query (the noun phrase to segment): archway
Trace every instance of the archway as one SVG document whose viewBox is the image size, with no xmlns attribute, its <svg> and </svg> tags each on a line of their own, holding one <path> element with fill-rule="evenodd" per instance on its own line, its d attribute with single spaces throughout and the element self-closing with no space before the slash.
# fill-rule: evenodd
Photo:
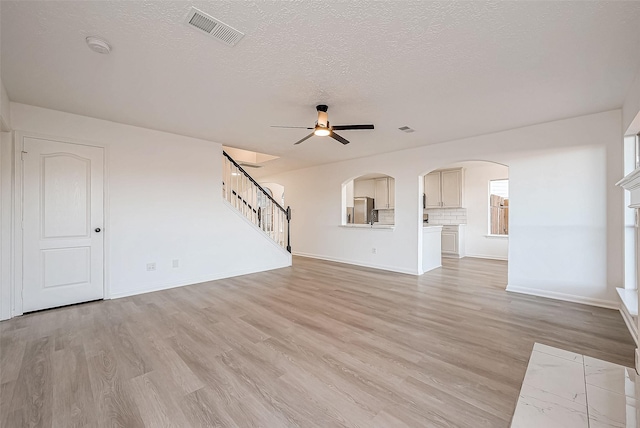
<svg viewBox="0 0 640 428">
<path fill-rule="evenodd" d="M 473 160 L 452 163 L 427 172 L 420 176 L 423 206 L 421 257 L 423 273 L 442 265 L 442 258 L 453 258 L 457 259 L 468 257 L 508 261 L 509 212 L 510 207 L 508 166 L 494 162 Z M 438 234 L 440 239 L 440 257 L 436 254 L 438 247 Z"/>
<path fill-rule="evenodd" d="M 395 178 L 381 173 L 368 173 L 348 180 L 342 184 L 342 225 L 348 226 L 350 225 L 391 226 L 395 225 Z"/>
</svg>

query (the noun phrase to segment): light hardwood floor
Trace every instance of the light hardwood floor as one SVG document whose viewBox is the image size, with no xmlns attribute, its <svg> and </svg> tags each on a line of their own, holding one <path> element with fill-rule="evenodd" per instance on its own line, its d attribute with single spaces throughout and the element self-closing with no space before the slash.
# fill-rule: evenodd
<svg viewBox="0 0 640 428">
<path fill-rule="evenodd" d="M 444 267 L 418 277 L 296 257 L 294 267 L 115 300 L 84 304 L 26 315 L 0 324 L 0 426 L 85 427 L 142 427 L 188 426 L 270 427 L 292 426 L 311 427 L 508 427 L 534 341 L 628 366 L 633 365 L 634 344 L 618 312 L 505 292 L 506 262 L 475 259 L 446 260 Z"/>
</svg>

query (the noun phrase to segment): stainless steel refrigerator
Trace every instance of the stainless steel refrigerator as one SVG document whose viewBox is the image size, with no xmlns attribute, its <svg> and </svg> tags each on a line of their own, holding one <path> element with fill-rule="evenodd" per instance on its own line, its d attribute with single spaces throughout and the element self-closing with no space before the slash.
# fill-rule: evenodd
<svg viewBox="0 0 640 428">
<path fill-rule="evenodd" d="M 374 208 L 374 199 L 367 197 L 354 197 L 354 224 L 368 224 L 371 220 L 372 212 Z"/>
</svg>

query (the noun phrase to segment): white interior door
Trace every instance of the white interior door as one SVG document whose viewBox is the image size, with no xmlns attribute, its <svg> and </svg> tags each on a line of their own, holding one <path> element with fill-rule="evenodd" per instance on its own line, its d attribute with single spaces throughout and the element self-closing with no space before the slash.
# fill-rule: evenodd
<svg viewBox="0 0 640 428">
<path fill-rule="evenodd" d="M 103 279 L 103 148 L 25 137 L 23 149 L 23 239 L 23 311 L 26 312 L 104 298 Z"/>
</svg>

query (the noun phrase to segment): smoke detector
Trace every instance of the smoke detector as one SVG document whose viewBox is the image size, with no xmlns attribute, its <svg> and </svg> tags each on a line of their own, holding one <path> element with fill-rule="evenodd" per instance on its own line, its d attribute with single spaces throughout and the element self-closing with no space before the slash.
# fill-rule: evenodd
<svg viewBox="0 0 640 428">
<path fill-rule="evenodd" d="M 95 36 L 90 36 L 85 39 L 87 44 L 89 48 L 95 52 L 102 54 L 109 54 L 111 50 L 111 47 L 107 41 L 99 37 Z"/>
<path fill-rule="evenodd" d="M 398 128 L 398 129 L 406 133 L 411 133 L 415 132 L 415 130 L 407 126 L 405 126 Z"/>
</svg>

